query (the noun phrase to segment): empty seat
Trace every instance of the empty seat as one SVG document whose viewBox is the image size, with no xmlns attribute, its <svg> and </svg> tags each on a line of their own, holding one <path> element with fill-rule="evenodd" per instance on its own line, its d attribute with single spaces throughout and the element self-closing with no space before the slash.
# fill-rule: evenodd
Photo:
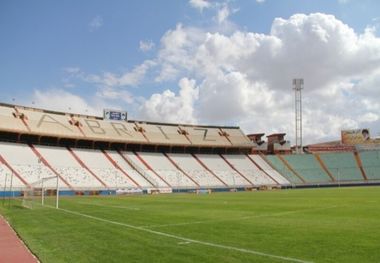
<svg viewBox="0 0 380 263">
<path fill-rule="evenodd" d="M 193 188 L 197 185 L 191 180 L 182 172 L 176 168 L 164 154 L 160 153 L 139 153 L 140 157 L 144 159 L 150 166 L 156 172 L 166 181 L 174 188 Z"/>
<path fill-rule="evenodd" d="M 283 155 L 283 157 L 295 171 L 305 179 L 309 183 L 322 183 L 331 182 L 331 179 L 325 171 L 321 167 L 321 166 L 316 159 L 312 154 L 300 154 L 296 155 Z"/>
<path fill-rule="evenodd" d="M 223 155 L 230 164 L 241 173 L 255 185 L 272 185 L 277 184 L 276 182 L 263 171 L 258 168 L 246 155 L 239 154 L 237 155 Z"/>
<path fill-rule="evenodd" d="M 151 170 L 147 167 L 144 164 L 139 158 L 137 155 L 132 152 L 123 152 L 124 157 L 128 159 L 139 172 L 155 187 L 169 187 L 169 185 L 158 176 Z"/>
<path fill-rule="evenodd" d="M 222 159 L 219 155 L 203 154 L 197 154 L 196 156 L 215 174 L 224 182 L 229 186 L 234 187 L 238 187 L 251 186 L 251 183 L 237 172 L 228 165 L 225 160 Z"/>
<path fill-rule="evenodd" d="M 120 166 L 120 168 L 124 171 L 139 185 L 144 188 L 152 187 L 152 184 L 147 180 L 136 170 L 130 165 L 128 163 L 118 152 L 114 151 L 107 151 L 107 154 L 113 159 L 116 164 Z"/>
<path fill-rule="evenodd" d="M 6 191 L 12 189 L 18 189 L 23 188 L 26 186 L 10 169 L 4 165 L 0 163 L 0 191 L 4 190 L 5 189 Z"/>
<path fill-rule="evenodd" d="M 260 155 L 249 155 L 250 158 L 263 170 L 280 184 L 286 185 L 291 183 L 290 182 L 288 179 L 287 179 L 276 170 L 271 167 Z"/>
<path fill-rule="evenodd" d="M 123 188 L 136 187 L 138 186 L 132 182 L 129 178 L 114 166 L 112 164 L 100 150 L 75 149 L 72 149 L 75 154 L 79 157 L 81 161 L 85 163 L 87 167 L 109 187 L 114 188 Z"/>
<path fill-rule="evenodd" d="M 56 176 L 53 171 L 43 164 L 42 160 L 41 160 L 34 154 L 29 145 L 16 143 L 8 143 L 0 142 L 0 154 L 23 179 L 29 184 L 40 183 L 41 179 Z M 57 181 L 53 180 L 48 180 L 44 185 L 50 187 L 55 187 Z M 61 179 L 60 182 L 60 188 L 68 188 L 69 186 L 65 184 Z"/>
<path fill-rule="evenodd" d="M 173 154 L 168 154 L 173 161 L 195 181 L 202 187 L 225 187 L 225 185 L 213 175 L 208 171 L 190 154 L 179 154 L 171 153 Z"/>
<path fill-rule="evenodd" d="M 369 180 L 380 180 L 380 151 L 367 151 L 363 152 L 360 152 L 360 156 L 364 170 L 366 175 Z"/>
<path fill-rule="evenodd" d="M 359 168 L 356 161 L 353 153 L 324 153 L 319 155 L 325 164 L 331 173 L 332 173 L 336 180 L 341 181 L 354 181 L 363 180 L 363 177 Z"/>
<path fill-rule="evenodd" d="M 102 184 L 92 175 L 84 168 L 79 164 L 66 148 L 61 147 L 35 146 L 36 148 L 52 167 L 54 169 L 75 189 L 84 189 L 103 188 Z"/>
</svg>

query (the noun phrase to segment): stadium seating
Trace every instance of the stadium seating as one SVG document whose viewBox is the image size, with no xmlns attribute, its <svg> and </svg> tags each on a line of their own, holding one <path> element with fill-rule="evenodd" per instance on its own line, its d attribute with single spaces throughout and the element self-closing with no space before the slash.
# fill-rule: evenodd
<svg viewBox="0 0 380 263">
<path fill-rule="evenodd" d="M 369 180 L 380 180 L 380 151 L 363 151 L 365 152 L 360 152 L 360 156 L 364 170 L 366 175 Z"/>
<path fill-rule="evenodd" d="M 0 188 L 10 184 L 8 175 L 12 174 L 12 183 L 15 188 L 22 188 L 34 183 L 39 184 L 42 178 L 50 177 L 59 179 L 61 189 L 81 190 L 135 188 L 164 188 L 183 189 L 245 187 L 268 185 L 286 185 L 320 184 L 342 182 L 364 183 L 369 181 L 380 180 L 380 151 L 362 151 L 357 146 L 348 148 L 351 152 L 292 155 L 290 144 L 282 143 L 284 134 L 273 134 L 268 137 L 268 146 L 261 141 L 262 133 L 252 134 L 248 138 L 239 127 L 212 126 L 162 123 L 128 120 L 113 120 L 100 117 L 46 110 L 0 103 L 0 138 L 5 141 L 16 141 L 27 142 L 31 144 L 0 142 Z M 262 155 L 262 150 L 282 155 Z M 45 185 L 53 186 L 57 183 L 50 179 Z M 116 148 L 129 151 L 99 150 Z M 68 149 L 62 145 L 72 145 Z M 241 154 L 249 152 L 261 154 Z M 56 146 L 40 146 L 48 144 Z M 96 149 L 82 149 L 86 147 Z M 141 189 L 128 189 L 132 191 Z"/>
<path fill-rule="evenodd" d="M 200 185 L 204 187 L 225 187 L 225 185 L 206 169 L 190 154 L 177 154 L 173 153 L 168 155 L 179 167 L 189 175 Z"/>
<path fill-rule="evenodd" d="M 277 171 L 270 166 L 260 155 L 248 155 L 249 158 L 260 168 L 269 176 L 274 180 L 278 182 L 278 183 L 282 185 L 287 185 L 291 183 L 283 176 Z"/>
<path fill-rule="evenodd" d="M 138 186 L 132 182 L 129 178 L 114 166 L 112 164 L 100 150 L 75 149 L 72 150 L 86 165 L 94 174 L 98 176 L 100 180 L 104 182 L 108 187 L 115 188 L 131 188 Z"/>
<path fill-rule="evenodd" d="M 98 188 L 103 188 L 102 184 L 92 175 L 84 168 L 79 164 L 66 148 L 61 147 L 35 146 L 35 147 L 51 166 L 75 189 L 81 189 L 91 188 L 89 189 Z"/>
<path fill-rule="evenodd" d="M 138 155 L 132 152 L 123 152 L 123 156 L 132 163 L 134 168 L 138 170 L 140 174 L 141 174 L 155 187 L 170 187 L 170 184 L 169 184 L 158 175 L 151 169 L 145 165 Z"/>
<path fill-rule="evenodd" d="M 281 174 L 287 178 L 287 180 L 293 184 L 301 184 L 303 183 L 301 179 L 296 176 L 286 165 L 282 162 L 278 156 L 274 155 L 268 155 L 266 157 L 280 174 Z"/>
<path fill-rule="evenodd" d="M 56 176 L 53 171 L 46 166 L 34 153 L 28 145 L 24 144 L 19 144 L 0 142 L 0 153 L 2 157 L 28 184 L 32 184 L 38 182 L 43 178 L 51 177 Z M 45 186 L 53 187 L 56 183 L 53 179 L 46 182 Z M 60 184 L 61 188 L 69 188 L 69 185 L 65 184 L 61 179 Z"/>
<path fill-rule="evenodd" d="M 139 153 L 139 156 L 157 173 L 166 181 L 172 186 L 176 188 L 195 188 L 196 184 L 191 180 L 182 172 L 175 167 L 164 154 L 160 153 L 147 153 Z"/>
<path fill-rule="evenodd" d="M 265 172 L 261 170 L 245 155 L 223 155 L 224 158 L 238 171 L 243 175 L 251 182 L 255 185 L 257 186 L 264 185 L 274 185 L 278 183 L 268 176 Z"/>
<path fill-rule="evenodd" d="M 226 161 L 223 160 L 219 155 L 201 154 L 196 154 L 197 158 L 208 168 L 224 182 L 229 186 L 232 187 L 237 187 L 252 186 L 251 182 L 246 179 L 242 176 L 236 171 L 231 168 Z"/>
<path fill-rule="evenodd" d="M 2 190 L 17 189 L 24 188 L 25 186 L 25 184 L 14 174 L 13 174 L 11 170 L 3 164 L 0 163 L 0 191 Z"/>
<path fill-rule="evenodd" d="M 319 154 L 322 160 L 337 181 L 356 181 L 363 180 L 362 174 L 358 166 L 353 153 L 348 152 L 346 153 L 325 153 Z"/>
<path fill-rule="evenodd" d="M 118 166 L 134 180 L 137 184 L 143 188 L 146 188 L 154 186 L 135 169 L 129 164 L 128 163 L 126 159 L 120 154 L 123 154 L 115 151 L 106 151 L 106 152 Z"/>
<path fill-rule="evenodd" d="M 324 183 L 333 181 L 328 175 L 321 167 L 321 166 L 316 159 L 313 154 L 296 154 L 292 155 L 284 155 L 283 157 L 291 166 L 294 170 L 304 178 L 307 183 Z"/>
</svg>

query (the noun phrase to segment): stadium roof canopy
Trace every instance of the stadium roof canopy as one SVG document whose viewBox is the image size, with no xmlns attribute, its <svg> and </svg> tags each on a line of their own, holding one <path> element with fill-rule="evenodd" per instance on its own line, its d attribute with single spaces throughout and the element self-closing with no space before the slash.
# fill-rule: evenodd
<svg viewBox="0 0 380 263">
<path fill-rule="evenodd" d="M 195 125 L 149 122 L 132 120 L 126 121 L 106 120 L 101 117 L 52 111 L 8 104 L 0 104 L 0 134 L 2 140 L 23 141 L 45 144 L 68 144 L 81 147 L 95 147 L 98 145 L 104 147 L 111 147 L 115 146 L 126 148 L 128 145 L 138 149 L 148 146 L 155 148 L 162 147 L 174 147 L 200 149 L 217 149 L 222 152 L 235 151 L 247 151 L 252 148 L 253 144 L 250 140 L 242 131 L 239 127 Z"/>
</svg>

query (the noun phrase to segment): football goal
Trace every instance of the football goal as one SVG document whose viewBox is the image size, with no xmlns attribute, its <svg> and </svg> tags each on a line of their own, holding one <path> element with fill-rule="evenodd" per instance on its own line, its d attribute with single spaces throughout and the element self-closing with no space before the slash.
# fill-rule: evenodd
<svg viewBox="0 0 380 263">
<path fill-rule="evenodd" d="M 52 176 L 50 177 L 46 177 L 39 180 L 30 184 L 27 189 L 24 190 L 23 193 L 22 205 L 27 208 L 33 209 L 33 207 L 37 205 L 40 206 L 46 206 L 44 205 L 52 206 L 58 209 L 59 207 L 59 176 Z"/>
</svg>

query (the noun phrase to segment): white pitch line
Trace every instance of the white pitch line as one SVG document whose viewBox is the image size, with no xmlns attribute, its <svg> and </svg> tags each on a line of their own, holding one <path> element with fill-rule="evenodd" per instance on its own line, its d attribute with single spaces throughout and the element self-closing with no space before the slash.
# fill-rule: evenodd
<svg viewBox="0 0 380 263">
<path fill-rule="evenodd" d="M 123 206 L 117 206 L 107 205 L 97 204 L 91 203 L 81 202 L 77 202 L 78 204 L 82 204 L 94 206 L 106 207 L 117 208 L 121 209 L 134 210 L 140 210 L 140 208 L 129 207 Z"/>
<path fill-rule="evenodd" d="M 185 241 L 181 242 L 178 242 L 179 245 L 182 245 L 191 244 L 191 242 Z"/>
<path fill-rule="evenodd" d="M 271 254 L 253 250 L 224 245 L 203 241 L 187 238 L 167 233 L 153 230 L 136 226 L 115 221 L 108 220 L 103 218 L 93 216 L 65 209 L 59 208 L 58 210 L 68 213 L 99 221 L 120 226 L 126 227 L 132 229 L 146 232 L 157 235 L 179 240 L 186 242 L 194 243 L 211 247 L 227 250 L 237 251 L 243 253 L 256 255 L 285 261 L 303 263 L 312 263 L 311 261 L 307 261 L 299 259 Z M 49 207 L 52 208 L 54 207 Z"/>
<path fill-rule="evenodd" d="M 181 226 L 197 224 L 212 223 L 230 221 L 238 221 L 250 219 L 255 218 L 282 216 L 282 215 L 293 214 L 303 212 L 314 211 L 330 209 L 340 207 L 342 206 L 330 206 L 328 207 L 318 208 L 304 209 L 298 210 L 288 211 L 277 213 L 259 215 L 247 216 L 235 218 L 221 219 L 211 220 L 195 221 L 179 223 L 166 224 L 154 225 L 147 225 L 141 226 L 139 227 L 150 228 L 157 228 L 164 227 L 177 226 Z"/>
</svg>

